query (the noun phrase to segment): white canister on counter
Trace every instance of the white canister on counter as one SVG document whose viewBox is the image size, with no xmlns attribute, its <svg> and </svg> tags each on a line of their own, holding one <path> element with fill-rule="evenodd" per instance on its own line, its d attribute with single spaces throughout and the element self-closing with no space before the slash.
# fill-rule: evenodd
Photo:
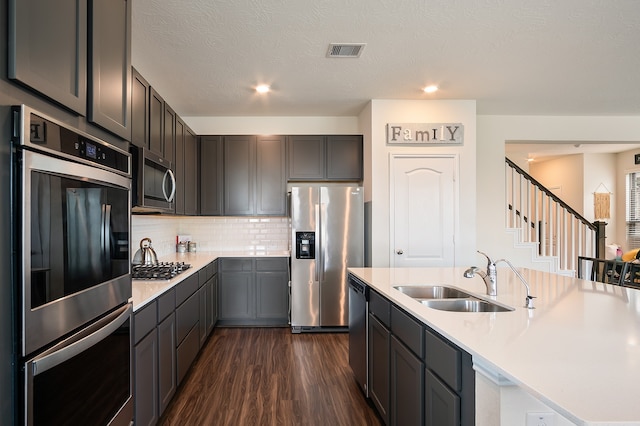
<svg viewBox="0 0 640 426">
<path fill-rule="evenodd" d="M 190 241 L 188 243 L 188 251 L 191 252 L 196 252 L 197 250 L 197 246 L 196 242 Z"/>
</svg>

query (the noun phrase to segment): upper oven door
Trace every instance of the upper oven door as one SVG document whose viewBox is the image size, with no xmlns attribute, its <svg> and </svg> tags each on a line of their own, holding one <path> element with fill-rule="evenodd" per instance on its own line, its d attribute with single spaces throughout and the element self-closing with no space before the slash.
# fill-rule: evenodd
<svg viewBox="0 0 640 426">
<path fill-rule="evenodd" d="M 54 341 L 107 311 L 128 301 L 131 295 L 130 278 L 130 178 L 108 171 L 23 149 L 20 181 L 21 211 L 19 216 L 22 248 L 18 268 L 21 285 L 22 356 L 26 355 Z"/>
</svg>

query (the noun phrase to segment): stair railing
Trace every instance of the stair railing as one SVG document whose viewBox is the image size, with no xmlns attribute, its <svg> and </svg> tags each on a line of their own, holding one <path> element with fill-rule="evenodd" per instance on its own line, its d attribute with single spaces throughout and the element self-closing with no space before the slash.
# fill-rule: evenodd
<svg viewBox="0 0 640 426">
<path fill-rule="evenodd" d="M 552 256 L 558 258 L 558 266 L 560 270 L 577 270 L 577 256 L 598 257 L 604 255 L 605 227 L 606 223 L 602 222 L 591 223 L 564 202 L 558 197 L 506 157 L 505 169 L 506 195 L 507 206 L 506 213 L 506 228 L 518 229 L 521 242 L 538 243 L 538 255 L 543 257 Z"/>
</svg>

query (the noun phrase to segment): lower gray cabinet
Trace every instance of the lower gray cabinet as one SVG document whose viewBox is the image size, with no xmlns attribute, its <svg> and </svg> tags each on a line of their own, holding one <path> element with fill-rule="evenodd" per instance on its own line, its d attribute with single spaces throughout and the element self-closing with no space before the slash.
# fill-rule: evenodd
<svg viewBox="0 0 640 426">
<path fill-rule="evenodd" d="M 370 313 L 368 327 L 368 341 L 369 349 L 368 353 L 369 361 L 369 374 L 368 385 L 369 395 L 385 424 L 389 424 L 389 395 L 390 385 L 389 380 L 390 366 L 390 331 L 380 322 L 376 316 Z"/>
<path fill-rule="evenodd" d="M 158 340 L 158 372 L 159 416 L 163 413 L 176 392 L 177 385 L 176 366 L 176 354 L 175 350 L 176 344 L 175 321 L 175 313 L 171 312 L 169 316 L 159 323 L 157 328 Z"/>
<path fill-rule="evenodd" d="M 391 336 L 390 373 L 391 391 L 390 424 L 399 426 L 422 425 L 423 421 L 424 363 L 417 357 L 401 342 L 395 336 Z"/>
<path fill-rule="evenodd" d="M 134 314 L 134 405 L 135 411 L 134 416 L 136 425 L 154 425 L 159 418 L 158 401 L 158 338 L 156 330 L 156 304 L 155 300 Z"/>
<path fill-rule="evenodd" d="M 435 426 L 460 425 L 460 397 L 435 376 L 428 368 L 425 372 L 425 424 L 429 426 Z"/>
<path fill-rule="evenodd" d="M 288 288 L 288 258 L 269 258 L 219 258 L 218 291 L 219 323 L 223 325 L 242 326 L 252 325 L 273 326 L 286 326 L 288 322 L 289 293 Z"/>
</svg>

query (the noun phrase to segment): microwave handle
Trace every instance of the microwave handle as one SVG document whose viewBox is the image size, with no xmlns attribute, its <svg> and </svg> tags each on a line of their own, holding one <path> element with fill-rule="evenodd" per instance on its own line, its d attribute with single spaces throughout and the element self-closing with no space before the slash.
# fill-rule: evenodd
<svg viewBox="0 0 640 426">
<path fill-rule="evenodd" d="M 32 372 L 33 376 L 40 374 L 72 358 L 100 342 L 120 328 L 131 316 L 132 311 L 132 304 L 127 304 L 110 315 L 104 318 L 94 326 L 100 326 L 99 329 L 86 336 L 74 337 L 70 338 L 71 342 L 62 342 L 59 349 L 56 347 L 52 348 L 54 352 L 46 352 L 31 361 Z"/>
<path fill-rule="evenodd" d="M 164 197 L 167 202 L 172 202 L 174 198 L 176 189 L 176 183 L 175 176 L 171 169 L 167 169 L 163 178 L 162 188 Z M 171 187 L 171 191 L 168 197 L 166 192 L 165 187 L 167 176 L 171 179 L 172 186 Z"/>
</svg>

